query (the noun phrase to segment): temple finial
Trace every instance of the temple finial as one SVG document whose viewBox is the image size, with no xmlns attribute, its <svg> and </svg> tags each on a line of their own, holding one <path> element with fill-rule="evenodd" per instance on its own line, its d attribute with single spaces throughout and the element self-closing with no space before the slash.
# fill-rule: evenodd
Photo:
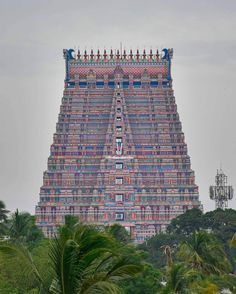
<svg viewBox="0 0 236 294">
<path fill-rule="evenodd" d="M 156 59 L 159 59 L 159 52 L 157 48 L 156 53 Z"/>
<path fill-rule="evenodd" d="M 133 60 L 133 56 L 132 49 L 130 49 L 130 56 L 129 54 L 131 60 L 132 58 Z"/>
<path fill-rule="evenodd" d="M 91 49 L 90 57 L 93 61 L 94 56 L 93 49 Z"/>
<path fill-rule="evenodd" d="M 86 49 L 85 48 L 84 55 L 84 59 L 87 60 L 88 56 Z"/>
<path fill-rule="evenodd" d="M 107 58 L 106 48 L 105 50 L 104 48 L 104 52 L 103 57 L 105 61 Z"/>
<path fill-rule="evenodd" d="M 126 59 L 127 56 L 126 51 L 124 48 L 123 54 L 123 58 Z"/>
<path fill-rule="evenodd" d="M 81 54 L 79 49 L 78 48 L 77 59 L 80 59 L 81 58 Z"/>
<path fill-rule="evenodd" d="M 119 59 L 120 59 L 120 55 L 119 50 L 118 48 L 116 55 L 116 58 Z"/>
<path fill-rule="evenodd" d="M 99 60 L 101 56 L 100 51 L 98 48 L 97 53 L 97 59 Z"/>
<path fill-rule="evenodd" d="M 139 52 L 139 48 L 138 50 L 137 48 L 136 59 L 139 60 L 140 56 Z"/>
<path fill-rule="evenodd" d="M 113 59 L 114 56 L 113 51 L 111 48 L 110 55 L 110 59 Z"/>
<path fill-rule="evenodd" d="M 143 53 L 143 59 L 146 59 L 146 52 L 144 48 Z"/>
<path fill-rule="evenodd" d="M 152 59 L 153 59 L 153 54 L 152 49 L 150 49 L 149 58 Z"/>
</svg>

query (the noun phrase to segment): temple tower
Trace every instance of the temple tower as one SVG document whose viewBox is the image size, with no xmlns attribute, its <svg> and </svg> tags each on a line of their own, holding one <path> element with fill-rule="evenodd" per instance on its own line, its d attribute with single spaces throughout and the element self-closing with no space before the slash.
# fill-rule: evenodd
<svg viewBox="0 0 236 294">
<path fill-rule="evenodd" d="M 194 207 L 201 207 L 199 200 L 198 189 L 194 179 L 194 173 L 190 166 L 190 161 L 176 105 L 172 87 L 171 69 L 172 49 L 165 49 L 160 53 L 147 52 L 133 54 L 132 49 L 129 54 L 111 50 L 110 54 L 97 52 L 97 54 L 78 51 L 76 58 L 74 50 L 64 50 L 66 68 L 65 87 L 57 125 L 49 158 L 47 170 L 44 174 L 43 185 L 40 190 L 40 200 L 36 208 L 37 223 L 42 229 L 45 235 L 50 237 L 54 234 L 58 225 L 64 222 L 65 215 L 70 214 L 78 216 L 80 220 L 86 223 L 95 223 L 99 225 L 110 225 L 117 222 L 126 227 L 131 233 L 136 242 L 142 242 L 147 238 L 165 229 L 171 219 Z"/>
</svg>

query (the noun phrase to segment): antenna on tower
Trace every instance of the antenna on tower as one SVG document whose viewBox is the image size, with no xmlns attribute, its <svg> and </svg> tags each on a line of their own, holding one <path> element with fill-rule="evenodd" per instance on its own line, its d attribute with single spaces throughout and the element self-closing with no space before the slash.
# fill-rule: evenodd
<svg viewBox="0 0 236 294">
<path fill-rule="evenodd" d="M 215 186 L 210 186 L 209 191 L 210 199 L 215 200 L 216 210 L 217 208 L 224 209 L 228 206 L 228 200 L 232 200 L 233 196 L 233 187 L 227 185 L 227 177 L 223 172 L 221 167 L 220 170 L 217 170 L 217 174 L 215 178 Z"/>
</svg>

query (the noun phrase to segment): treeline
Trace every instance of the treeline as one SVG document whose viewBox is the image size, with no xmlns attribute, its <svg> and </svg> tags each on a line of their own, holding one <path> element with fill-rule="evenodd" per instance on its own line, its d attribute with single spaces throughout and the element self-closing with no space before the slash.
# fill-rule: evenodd
<svg viewBox="0 0 236 294">
<path fill-rule="evenodd" d="M 42 233 L 35 224 L 35 217 L 27 213 L 18 211 L 11 213 L 6 210 L 4 203 L 0 200 L 0 293 L 9 294 L 37 294 L 41 293 L 70 294 L 80 293 L 87 294 L 115 294 L 119 293 L 130 294 L 197 294 L 236 293 L 236 211 L 232 209 L 212 211 L 204 214 L 199 209 L 192 209 L 172 221 L 167 230 L 151 238 L 141 245 L 134 245 L 125 229 L 117 224 L 102 229 L 94 226 L 82 224 L 74 216 L 66 216 L 66 224 L 58 228 L 58 234 L 51 240 L 45 238 Z"/>
</svg>

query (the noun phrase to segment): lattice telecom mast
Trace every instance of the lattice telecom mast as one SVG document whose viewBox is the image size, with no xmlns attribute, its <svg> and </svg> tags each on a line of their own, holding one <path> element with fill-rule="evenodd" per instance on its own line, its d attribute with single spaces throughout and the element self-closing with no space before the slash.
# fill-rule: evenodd
<svg viewBox="0 0 236 294">
<path fill-rule="evenodd" d="M 223 209 L 227 207 L 228 205 L 228 200 L 231 200 L 233 197 L 233 187 L 231 186 L 227 186 L 227 177 L 223 172 L 221 168 L 219 171 L 217 169 L 217 174 L 215 178 L 215 181 L 216 185 L 214 186 L 210 186 L 209 192 L 211 200 L 215 200 L 216 205 L 216 209 L 219 208 Z"/>
</svg>

